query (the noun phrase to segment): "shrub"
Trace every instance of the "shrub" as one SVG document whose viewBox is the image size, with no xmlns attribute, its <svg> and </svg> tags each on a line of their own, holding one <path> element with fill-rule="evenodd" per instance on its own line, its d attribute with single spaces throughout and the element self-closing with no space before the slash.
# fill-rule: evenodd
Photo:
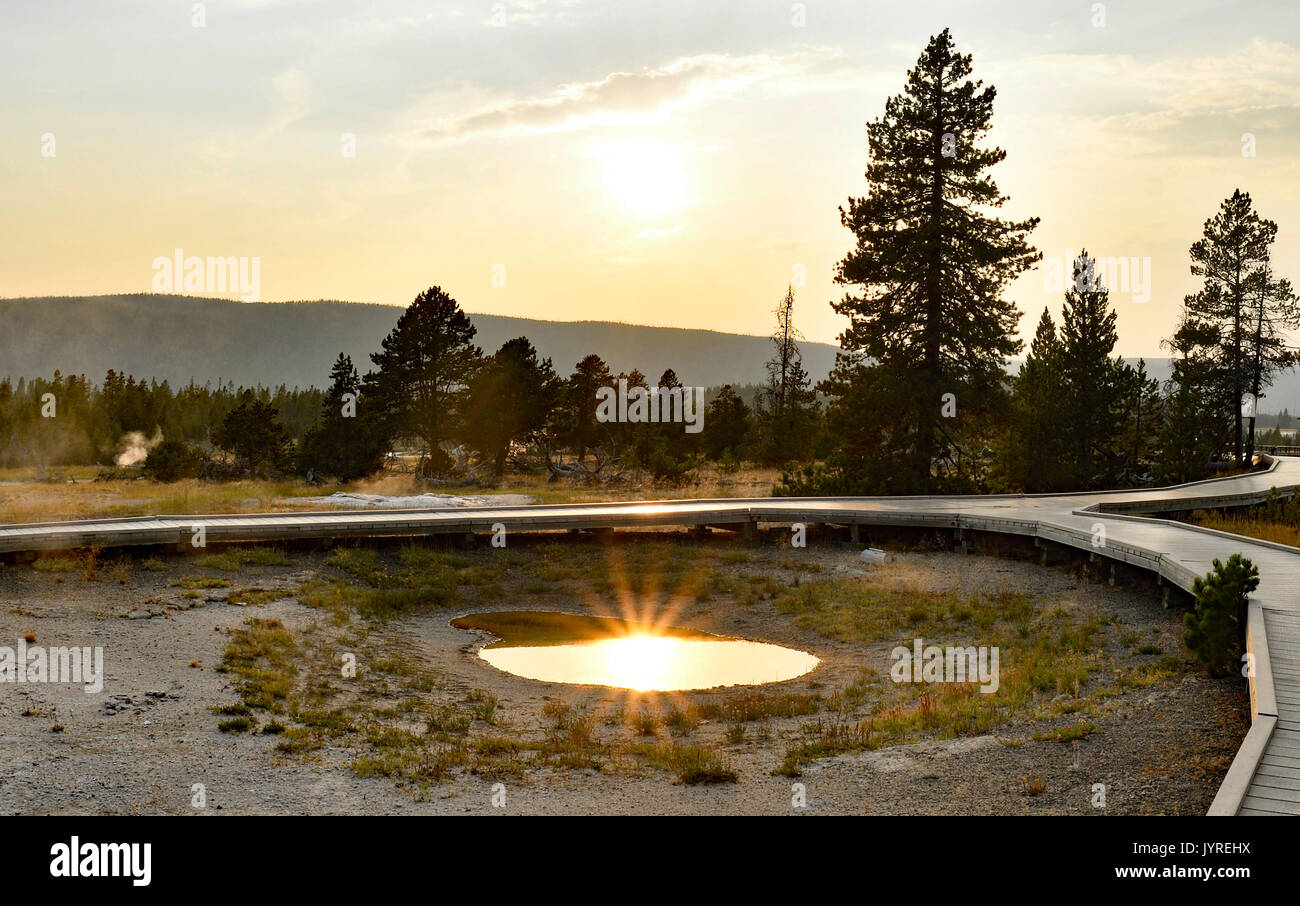
<svg viewBox="0 0 1300 906">
<path fill-rule="evenodd" d="M 684 454 L 680 455 L 668 449 L 666 445 L 661 444 L 650 453 L 646 462 L 646 468 L 657 481 L 670 484 L 686 484 L 694 478 L 692 471 L 695 463 L 691 456 Z"/>
<path fill-rule="evenodd" d="M 162 482 L 170 482 L 198 476 L 205 458 L 202 452 L 179 440 L 166 439 L 153 448 L 148 454 L 143 466 L 143 473 L 151 479 Z"/>
<path fill-rule="evenodd" d="M 1233 674 L 1240 663 L 1245 646 L 1245 630 L 1248 596 L 1259 584 L 1258 569 L 1251 561 L 1234 553 L 1225 564 L 1215 558 L 1213 568 L 1205 577 L 1196 579 L 1193 588 L 1195 599 L 1194 610 L 1184 616 L 1186 645 L 1215 678 Z"/>
</svg>

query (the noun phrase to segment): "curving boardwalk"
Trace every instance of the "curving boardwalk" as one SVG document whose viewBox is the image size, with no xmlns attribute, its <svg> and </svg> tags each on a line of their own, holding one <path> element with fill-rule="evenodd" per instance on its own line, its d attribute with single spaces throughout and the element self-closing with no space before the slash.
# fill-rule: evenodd
<svg viewBox="0 0 1300 906">
<path fill-rule="evenodd" d="M 1247 475 L 1150 490 L 1047 495 L 857 498 L 766 498 L 497 507 L 432 511 L 416 510 L 140 517 L 27 524 L 0 524 L 0 553 L 74 548 L 83 546 L 188 545 L 200 527 L 209 542 L 490 532 L 498 522 L 511 531 L 629 527 L 722 525 L 749 529 L 759 523 L 821 522 L 845 525 L 893 525 L 996 532 L 1051 540 L 1146 569 L 1189 591 L 1195 578 L 1209 571 L 1213 560 L 1239 552 L 1259 565 L 1261 582 L 1250 603 L 1248 645 L 1255 658 L 1255 675 L 1250 681 L 1252 725 L 1211 807 L 1210 814 L 1300 814 L 1300 549 L 1129 514 L 1248 504 L 1263 501 L 1273 487 L 1290 494 L 1300 483 L 1300 456 L 1271 458 L 1268 469 Z"/>
</svg>

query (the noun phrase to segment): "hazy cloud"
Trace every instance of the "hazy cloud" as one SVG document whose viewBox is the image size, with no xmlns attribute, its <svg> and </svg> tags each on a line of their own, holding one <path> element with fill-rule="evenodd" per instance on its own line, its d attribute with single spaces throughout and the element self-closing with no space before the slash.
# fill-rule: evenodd
<svg viewBox="0 0 1300 906">
<path fill-rule="evenodd" d="M 632 72 L 614 72 L 596 81 L 563 84 L 549 95 L 504 101 L 479 108 L 423 131 L 421 137 L 438 142 L 453 142 L 491 134 L 519 134 L 567 131 L 597 126 L 638 124 L 665 120 L 677 110 L 739 92 L 759 82 L 781 79 L 788 88 L 788 77 L 826 74 L 827 64 L 843 59 L 841 50 L 805 50 L 786 54 L 733 55 L 713 53 L 681 58 L 661 67 Z"/>
</svg>

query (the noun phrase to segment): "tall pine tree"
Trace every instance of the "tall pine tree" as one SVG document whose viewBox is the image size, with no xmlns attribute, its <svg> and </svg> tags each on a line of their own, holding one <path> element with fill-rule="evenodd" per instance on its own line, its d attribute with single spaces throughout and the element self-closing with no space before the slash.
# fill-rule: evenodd
<svg viewBox="0 0 1300 906">
<path fill-rule="evenodd" d="M 419 294 L 398 320 L 397 324 L 382 342 L 382 350 L 370 356 L 378 369 L 366 375 L 362 386 L 375 403 L 387 437 L 408 436 L 422 440 L 436 472 L 450 468 L 451 460 L 438 444 L 453 439 L 458 430 L 466 387 L 481 363 L 482 351 L 472 343 L 477 330 L 453 298 L 436 286 Z"/>
<path fill-rule="evenodd" d="M 1270 383 L 1277 372 L 1296 363 L 1295 353 L 1284 344 L 1281 330 L 1297 326 L 1297 312 L 1289 284 L 1272 278 L 1269 266 L 1269 249 L 1277 234 L 1277 225 L 1258 216 L 1249 194 L 1238 190 L 1220 205 L 1220 211 L 1204 224 L 1203 236 L 1190 247 L 1192 274 L 1202 278 L 1202 288 L 1184 299 L 1184 315 L 1174 339 L 1197 364 L 1207 383 L 1200 391 L 1239 465 L 1245 464 L 1247 447 L 1241 408 L 1247 393 L 1257 397 Z"/>
<path fill-rule="evenodd" d="M 1073 264 L 1073 282 L 1066 292 L 1061 333 L 1061 371 L 1063 382 L 1062 409 L 1071 439 L 1068 456 L 1071 489 L 1091 489 L 1108 486 L 1122 466 L 1117 444 L 1123 421 L 1124 392 L 1130 379 L 1127 367 L 1119 355 L 1111 357 L 1117 340 L 1116 314 L 1109 304 L 1109 295 L 1094 261 L 1084 250 Z"/>
<path fill-rule="evenodd" d="M 987 170 L 1005 158 L 1003 149 L 979 147 L 990 128 L 995 89 L 971 78 L 971 56 L 957 53 L 948 29 L 931 39 L 901 93 L 887 100 L 884 116 L 869 124 L 868 195 L 850 198 L 840 218 L 856 237 L 856 247 L 837 265 L 836 282 L 854 289 L 832 307 L 851 321 L 840 339 L 844 359 L 824 389 L 840 401 L 860 395 L 833 386 L 834 379 L 869 379 L 873 396 L 886 391 L 892 396 L 888 422 L 856 432 L 874 438 L 870 448 L 887 447 L 893 455 L 877 466 L 853 467 L 866 481 L 856 483 L 863 492 L 893 487 L 923 494 L 957 482 L 964 452 L 957 422 L 984 409 L 1002 393 L 1006 360 L 1022 347 L 1014 335 L 1020 312 L 1003 294 L 1008 283 L 1040 259 L 1027 237 L 1039 220 L 1006 221 L 988 213 L 1006 202 Z M 841 449 L 841 463 L 855 455 L 852 449 Z M 902 468 L 903 475 L 885 475 L 883 468 Z M 878 413 L 859 413 L 862 418 L 880 420 Z M 882 369 L 886 375 L 868 375 L 867 369 Z"/>
<path fill-rule="evenodd" d="M 1248 420 L 1245 458 L 1248 463 L 1252 460 L 1255 447 L 1256 408 L 1265 388 L 1277 371 L 1300 362 L 1300 357 L 1295 350 L 1287 345 L 1284 329 L 1300 326 L 1300 301 L 1293 292 L 1289 280 L 1274 277 L 1270 259 L 1266 257 L 1248 295 L 1248 354 L 1249 392 L 1255 403 Z"/>
<path fill-rule="evenodd" d="M 574 372 L 567 378 L 561 391 L 561 411 L 558 418 L 558 431 L 561 441 L 568 445 L 581 463 L 587 453 L 609 443 L 609 430 L 596 420 L 597 393 L 600 388 L 614 386 L 614 378 L 607 364 L 597 354 L 589 354 L 576 364 Z"/>
</svg>

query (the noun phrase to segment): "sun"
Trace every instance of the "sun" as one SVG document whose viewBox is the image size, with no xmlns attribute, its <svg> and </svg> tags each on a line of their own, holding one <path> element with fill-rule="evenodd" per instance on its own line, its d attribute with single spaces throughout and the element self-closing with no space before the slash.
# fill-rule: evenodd
<svg viewBox="0 0 1300 906">
<path fill-rule="evenodd" d="M 636 141 L 604 143 L 596 152 L 602 160 L 604 180 L 608 197 L 629 213 L 638 216 L 662 215 L 680 209 L 687 200 L 687 180 L 682 151 L 679 146 L 659 142 Z"/>
</svg>

